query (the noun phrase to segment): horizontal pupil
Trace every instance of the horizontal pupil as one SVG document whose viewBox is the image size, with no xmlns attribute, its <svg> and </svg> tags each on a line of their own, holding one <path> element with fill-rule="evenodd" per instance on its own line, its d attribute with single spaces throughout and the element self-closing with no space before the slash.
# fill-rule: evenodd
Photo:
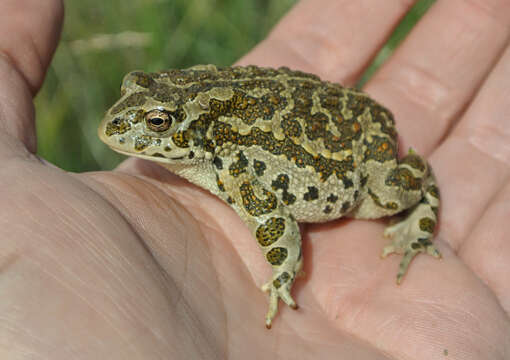
<svg viewBox="0 0 510 360">
<path fill-rule="evenodd" d="M 156 126 L 162 125 L 164 121 L 163 119 L 159 118 L 152 118 L 151 121 L 152 124 Z"/>
</svg>

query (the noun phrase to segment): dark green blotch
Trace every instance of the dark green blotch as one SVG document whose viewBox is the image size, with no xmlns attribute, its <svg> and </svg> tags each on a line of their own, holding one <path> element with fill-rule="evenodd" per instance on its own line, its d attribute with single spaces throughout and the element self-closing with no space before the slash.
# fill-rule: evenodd
<svg viewBox="0 0 510 360">
<path fill-rule="evenodd" d="M 282 193 L 282 202 L 286 205 L 292 205 L 296 200 L 296 196 L 286 190 Z"/>
<path fill-rule="evenodd" d="M 216 157 L 213 158 L 213 163 L 218 170 L 224 169 L 223 168 L 223 164 L 222 159 L 216 156 Z"/>
<path fill-rule="evenodd" d="M 310 201 L 318 199 L 319 195 L 318 189 L 316 187 L 312 186 L 311 186 L 309 187 L 308 188 L 308 192 L 304 194 L 304 195 L 303 199 L 306 201 Z"/>
<path fill-rule="evenodd" d="M 335 203 L 338 199 L 338 195 L 337 197 L 336 195 L 332 193 L 328 196 L 327 201 L 331 203 Z"/>
<path fill-rule="evenodd" d="M 239 151 L 239 152 L 236 157 L 237 157 L 237 161 L 233 162 L 230 166 L 229 169 L 230 175 L 234 177 L 238 177 L 240 174 L 245 173 L 248 167 L 248 159 L 247 159 L 242 151 Z"/>
<path fill-rule="evenodd" d="M 115 118 L 115 119 L 108 123 L 107 123 L 105 131 L 105 135 L 109 136 L 123 134 L 132 128 L 129 122 L 120 118 Z"/>
<path fill-rule="evenodd" d="M 389 186 L 394 186 L 399 187 L 407 191 L 414 190 L 420 190 L 422 185 L 420 178 L 415 178 L 410 170 L 406 168 L 400 167 L 396 167 L 398 168 L 393 169 L 390 173 L 385 180 L 385 184 Z"/>
<path fill-rule="evenodd" d="M 290 278 L 290 274 L 286 272 L 284 272 L 278 276 L 273 282 L 273 284 L 277 289 L 281 287 L 281 285 L 285 284 Z"/>
<path fill-rule="evenodd" d="M 343 176 L 342 181 L 344 185 L 345 189 L 352 187 L 354 186 L 353 181 L 349 178 L 344 177 Z"/>
<path fill-rule="evenodd" d="M 285 219 L 281 218 L 276 218 L 274 217 L 269 219 L 263 224 L 258 227 L 255 234 L 257 239 L 260 246 L 266 247 L 271 245 L 280 239 L 283 235 L 285 231 Z"/>
<path fill-rule="evenodd" d="M 275 190 L 280 190 L 278 189 L 287 190 L 289 186 L 289 176 L 286 174 L 279 174 L 276 179 L 272 181 L 272 188 Z"/>
<path fill-rule="evenodd" d="M 256 175 L 259 176 L 263 176 L 264 172 L 266 169 L 266 164 L 262 161 L 256 160 L 256 158 L 253 162 L 253 167 Z"/>
<path fill-rule="evenodd" d="M 290 179 L 289 181 L 289 176 L 285 174 L 279 174 L 276 179 L 272 181 L 272 189 L 275 190 L 282 190 L 282 202 L 287 205 L 289 205 L 293 204 L 296 200 L 296 196 L 293 194 L 288 192 L 289 185 Z"/>
<path fill-rule="evenodd" d="M 176 131 L 172 136 L 172 140 L 175 145 L 181 148 L 185 148 L 189 147 L 189 133 L 186 131 Z"/>
<path fill-rule="evenodd" d="M 428 238 L 419 238 L 418 241 L 422 247 L 426 248 L 427 247 L 432 245 L 432 243 L 430 239 Z"/>
<path fill-rule="evenodd" d="M 286 259 L 288 255 L 288 252 L 286 248 L 280 247 L 275 247 L 268 251 L 267 255 L 266 253 L 266 258 L 269 263 L 274 266 L 278 266 L 283 264 L 283 263 Z"/>
<path fill-rule="evenodd" d="M 434 219 L 427 217 L 425 217 L 420 219 L 419 224 L 420 230 L 430 233 L 433 233 L 436 223 Z"/>
<path fill-rule="evenodd" d="M 421 249 L 422 248 L 421 244 L 414 242 L 411 244 L 411 248 L 415 250 Z"/>
</svg>

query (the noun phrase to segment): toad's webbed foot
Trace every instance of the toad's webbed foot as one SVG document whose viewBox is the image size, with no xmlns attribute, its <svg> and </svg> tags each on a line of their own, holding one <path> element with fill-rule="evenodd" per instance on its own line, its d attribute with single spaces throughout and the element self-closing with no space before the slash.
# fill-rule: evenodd
<svg viewBox="0 0 510 360">
<path fill-rule="evenodd" d="M 387 228 L 384 234 L 387 237 L 393 238 L 392 244 L 385 247 L 381 255 L 383 257 L 393 253 L 403 254 L 403 256 L 399 266 L 399 270 L 397 274 L 397 284 L 400 284 L 412 260 L 417 254 L 422 252 L 433 256 L 437 258 L 441 258 L 441 254 L 436 248 L 431 241 L 432 234 L 422 230 L 418 231 L 419 227 L 415 227 L 412 220 L 409 217 L 401 222 Z"/>
<path fill-rule="evenodd" d="M 271 328 L 272 320 L 276 316 L 278 309 L 278 302 L 280 298 L 290 307 L 295 310 L 298 306 L 290 294 L 291 286 L 294 279 L 291 279 L 291 275 L 287 272 L 283 272 L 275 277 L 269 282 L 262 286 L 262 290 L 269 293 L 269 308 L 266 317 L 266 326 L 269 330 Z"/>
</svg>

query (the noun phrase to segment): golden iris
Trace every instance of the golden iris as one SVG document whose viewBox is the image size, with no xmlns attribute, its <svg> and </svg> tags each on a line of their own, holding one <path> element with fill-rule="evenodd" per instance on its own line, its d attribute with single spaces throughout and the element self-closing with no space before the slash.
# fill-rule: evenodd
<svg viewBox="0 0 510 360">
<path fill-rule="evenodd" d="M 147 125 L 150 130 L 157 132 L 162 132 L 168 130 L 172 122 L 171 116 L 166 112 L 159 110 L 152 110 L 145 115 L 145 120 Z"/>
</svg>

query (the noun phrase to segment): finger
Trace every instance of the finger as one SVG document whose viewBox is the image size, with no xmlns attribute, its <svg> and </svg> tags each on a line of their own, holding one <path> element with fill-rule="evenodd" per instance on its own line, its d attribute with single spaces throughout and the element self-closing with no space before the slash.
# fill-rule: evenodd
<svg viewBox="0 0 510 360">
<path fill-rule="evenodd" d="M 510 233 L 510 222 L 507 220 L 510 213 L 510 183 L 507 182 L 506 186 L 495 197 L 459 251 L 459 255 L 465 262 L 491 289 L 497 297 L 501 305 L 508 315 L 510 312 L 510 283 L 507 276 L 510 272 L 510 243 L 508 234 Z"/>
<path fill-rule="evenodd" d="M 9 58 L 28 83 L 33 94 L 38 90 L 41 85 L 48 65 L 58 42 L 63 16 L 63 3 L 59 0 L 40 1 L 36 0 L 5 0 L 0 3 L 0 13 L 4 15 L 0 24 L 0 34 L 4 34 L 0 38 L 0 51 Z"/>
<path fill-rule="evenodd" d="M 458 248 L 470 234 L 472 230 L 489 206 L 497 200 L 495 196 L 509 180 L 510 174 L 510 104 L 508 100 L 510 93 L 510 49 L 509 47 L 489 77 L 476 98 L 457 127 L 443 144 L 432 155 L 431 160 L 440 180 L 445 179 L 442 184 L 442 196 L 441 231 L 449 241 L 454 248 Z"/>
<path fill-rule="evenodd" d="M 430 152 L 444 136 L 469 102 L 488 73 L 503 51 L 510 35 L 510 2 L 498 0 L 470 0 L 437 1 L 412 31 L 406 40 L 370 82 L 366 88 L 369 93 L 392 110 L 396 116 L 397 126 L 402 137 L 402 149 L 407 151 L 410 146 L 424 153 Z"/>
<path fill-rule="evenodd" d="M 409 9 L 412 5 L 413 1 L 343 0 L 303 0 L 297 4 L 262 43 L 238 62 L 242 65 L 253 64 L 276 67 L 284 65 L 319 75 L 326 79 L 347 84 L 353 84 L 391 33 L 394 27 Z"/>
<path fill-rule="evenodd" d="M 33 110 L 32 97 L 40 86 L 58 39 L 58 35 L 61 24 L 63 10 L 61 1 L 57 0 L 40 1 L 36 0 L 5 0 L 0 2 L 0 12 L 3 16 L 0 25 L 0 67 L 0 135 L 9 137 L 21 141 L 31 152 L 35 152 L 35 130 L 33 122 Z M 15 146 L 1 146 L 0 151 L 0 156 L 10 157 L 18 155 L 21 151 Z"/>
<path fill-rule="evenodd" d="M 510 291 L 507 276 L 509 269 L 510 249 L 508 242 L 510 203 L 510 145 L 510 104 L 507 100 L 510 96 L 510 46 L 488 79 L 462 121 L 445 143 L 433 154 L 432 159 L 437 172 L 445 174 L 442 178 L 459 179 L 458 181 L 445 182 L 442 193 L 443 204 L 441 219 L 441 232 L 454 248 L 459 249 L 459 254 L 478 275 L 487 282 L 500 298 L 500 302 L 510 311 Z"/>
</svg>

